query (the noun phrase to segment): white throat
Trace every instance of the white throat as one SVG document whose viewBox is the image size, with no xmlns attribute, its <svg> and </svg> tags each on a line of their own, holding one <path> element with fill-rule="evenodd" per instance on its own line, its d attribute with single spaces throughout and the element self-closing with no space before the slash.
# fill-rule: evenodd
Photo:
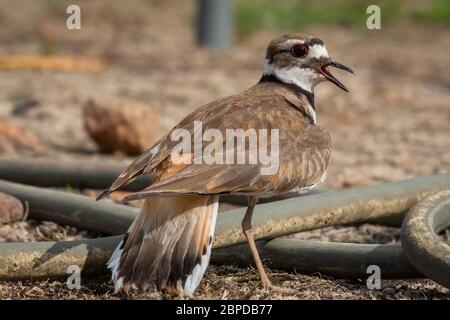
<svg viewBox="0 0 450 320">
<path fill-rule="evenodd" d="M 274 76 L 281 81 L 289 84 L 293 84 L 310 93 L 314 95 L 314 87 L 321 81 L 319 77 L 312 70 L 308 69 L 300 68 L 296 67 L 286 68 L 277 68 L 266 59 L 264 69 L 263 75 L 268 75 Z M 305 111 L 312 118 L 314 125 L 317 122 L 316 113 L 313 107 L 308 103 L 305 107 Z"/>
<path fill-rule="evenodd" d="M 314 93 L 314 88 L 321 80 L 319 76 L 311 69 L 295 67 L 284 68 L 280 68 L 275 66 L 266 59 L 263 74 L 266 75 L 272 75 L 276 77 L 280 80 L 286 83 L 294 84 L 306 91 L 310 93 Z"/>
</svg>

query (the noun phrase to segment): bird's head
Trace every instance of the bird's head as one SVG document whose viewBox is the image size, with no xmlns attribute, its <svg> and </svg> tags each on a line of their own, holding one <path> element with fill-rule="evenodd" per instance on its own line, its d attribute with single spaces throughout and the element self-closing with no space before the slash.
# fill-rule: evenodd
<svg viewBox="0 0 450 320">
<path fill-rule="evenodd" d="M 335 61 L 329 56 L 323 41 L 315 37 L 292 33 L 272 40 L 267 49 L 264 72 L 264 76 L 274 76 L 280 81 L 298 86 L 307 91 L 313 93 L 314 87 L 319 83 L 326 80 L 331 82 L 343 90 L 348 92 L 346 87 L 330 73 L 329 68 L 332 67 L 338 68 L 349 72 L 354 73 L 352 69 Z"/>
</svg>

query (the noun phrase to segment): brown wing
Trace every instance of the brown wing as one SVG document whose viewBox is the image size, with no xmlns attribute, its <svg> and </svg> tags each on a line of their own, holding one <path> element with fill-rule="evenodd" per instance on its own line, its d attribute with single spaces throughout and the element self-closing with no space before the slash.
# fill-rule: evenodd
<svg viewBox="0 0 450 320">
<path fill-rule="evenodd" d="M 186 117 L 167 134 L 130 164 L 118 177 L 112 184 L 112 185 L 97 196 L 97 200 L 98 200 L 130 183 L 136 178 L 141 175 L 148 175 L 153 176 L 155 168 L 170 156 L 171 152 L 178 142 L 171 139 L 171 134 L 174 130 L 182 128 L 187 130 L 192 133 L 194 132 L 194 121 L 202 121 L 213 118 L 220 119 L 220 116 L 227 105 L 238 104 L 241 98 L 247 94 L 244 91 L 243 93 L 236 95 L 216 100 L 198 109 Z"/>
<path fill-rule="evenodd" d="M 172 195 L 214 194 L 237 193 L 248 188 L 249 184 L 256 180 L 259 175 L 260 171 L 258 166 L 236 165 L 190 165 L 175 174 L 169 178 L 155 183 L 143 190 L 127 196 L 124 200 L 128 201 L 145 198 L 153 196 Z"/>
<path fill-rule="evenodd" d="M 183 128 L 194 134 L 194 120 L 202 121 L 203 130 L 211 128 L 218 129 L 225 138 L 227 129 L 255 129 L 259 137 L 259 129 L 278 129 L 280 153 L 279 162 L 279 169 L 274 175 L 261 175 L 261 164 L 173 164 L 170 155 L 172 149 L 179 141 L 170 141 L 170 133 L 155 146 L 159 146 L 157 154 L 144 154 L 120 176 L 107 192 L 112 192 L 138 175 L 151 173 L 154 183 L 144 190 L 128 196 L 125 200 L 130 200 L 157 195 L 190 194 L 247 193 L 259 193 L 285 192 L 298 186 L 308 186 L 319 181 L 329 161 L 329 135 L 318 127 L 311 125 L 301 112 L 290 104 L 283 95 L 277 95 L 265 90 L 249 90 L 243 93 L 220 100 L 203 107 L 186 118 L 173 129 Z M 232 150 L 236 153 L 249 153 L 248 148 L 244 150 Z M 210 142 L 203 142 L 204 149 Z"/>
<path fill-rule="evenodd" d="M 136 178 L 141 175 L 148 175 L 152 176 L 155 168 L 168 157 L 169 157 L 173 149 L 177 142 L 170 139 L 170 135 L 175 129 L 184 128 L 188 130 L 192 130 L 191 125 L 194 121 L 203 119 L 207 114 L 207 110 L 215 104 L 220 102 L 220 100 L 217 101 L 198 109 L 184 119 L 166 135 L 162 137 L 159 141 L 141 155 L 128 166 L 118 177 L 109 188 L 105 189 L 102 193 L 98 195 L 97 200 L 102 198 L 128 184 L 132 182 Z"/>
</svg>

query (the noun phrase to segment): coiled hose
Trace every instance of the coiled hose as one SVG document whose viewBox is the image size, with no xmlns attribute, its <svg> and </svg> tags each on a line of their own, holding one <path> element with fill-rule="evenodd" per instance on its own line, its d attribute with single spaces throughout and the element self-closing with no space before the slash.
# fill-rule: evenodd
<svg viewBox="0 0 450 320">
<path fill-rule="evenodd" d="M 450 174 L 441 174 L 374 186 L 336 191 L 321 192 L 257 205 L 253 221 L 255 238 L 260 239 L 258 243 L 263 257 L 271 267 L 275 268 L 308 273 L 318 272 L 336 277 L 359 278 L 364 277 L 368 265 L 375 264 L 379 266 L 384 278 L 409 278 L 426 276 L 449 288 L 449 247 L 434 234 L 450 224 L 449 191 L 436 194 L 439 190 L 450 189 Z M 120 240 L 121 235 L 90 240 L 30 243 L 0 243 L 0 280 L 66 277 L 67 268 L 71 265 L 81 266 L 84 276 L 106 273 L 105 263 Z M 131 223 L 138 211 L 134 208 L 108 202 L 99 203 L 87 197 L 53 190 L 38 188 L 0 180 L 0 190 L 29 203 L 31 217 L 53 221 L 107 234 L 122 234 Z M 384 245 L 348 244 L 279 239 L 280 236 L 333 225 L 351 224 L 378 220 L 400 215 L 413 207 L 403 225 L 401 245 Z M 240 224 L 245 209 L 234 209 L 219 215 L 213 247 L 212 262 L 248 265 L 252 260 L 245 246 Z M 418 209 L 423 218 L 410 218 L 418 215 Z"/>
</svg>

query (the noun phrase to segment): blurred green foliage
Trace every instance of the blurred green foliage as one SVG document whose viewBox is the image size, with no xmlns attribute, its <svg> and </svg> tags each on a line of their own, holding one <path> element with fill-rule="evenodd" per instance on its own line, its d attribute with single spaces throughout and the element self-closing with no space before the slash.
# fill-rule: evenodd
<svg viewBox="0 0 450 320">
<path fill-rule="evenodd" d="M 236 0 L 236 22 L 239 35 L 245 35 L 263 29 L 286 30 L 294 30 L 302 27 L 314 25 L 337 25 L 348 26 L 365 29 L 367 16 L 366 10 L 369 5 L 374 4 L 380 5 L 382 25 L 399 20 L 407 20 L 450 25 L 450 0 L 436 0 L 424 1 L 416 6 L 406 5 L 407 1 L 393 0 L 378 1 L 368 0 L 349 0 L 345 1 L 333 0 L 322 1 L 304 0 L 287 0 L 283 1 L 263 0 Z"/>
<path fill-rule="evenodd" d="M 431 0 L 428 4 L 420 10 L 416 10 L 413 14 L 414 18 L 419 21 L 432 22 L 441 24 L 446 25 L 450 25 L 450 0 Z"/>
</svg>

